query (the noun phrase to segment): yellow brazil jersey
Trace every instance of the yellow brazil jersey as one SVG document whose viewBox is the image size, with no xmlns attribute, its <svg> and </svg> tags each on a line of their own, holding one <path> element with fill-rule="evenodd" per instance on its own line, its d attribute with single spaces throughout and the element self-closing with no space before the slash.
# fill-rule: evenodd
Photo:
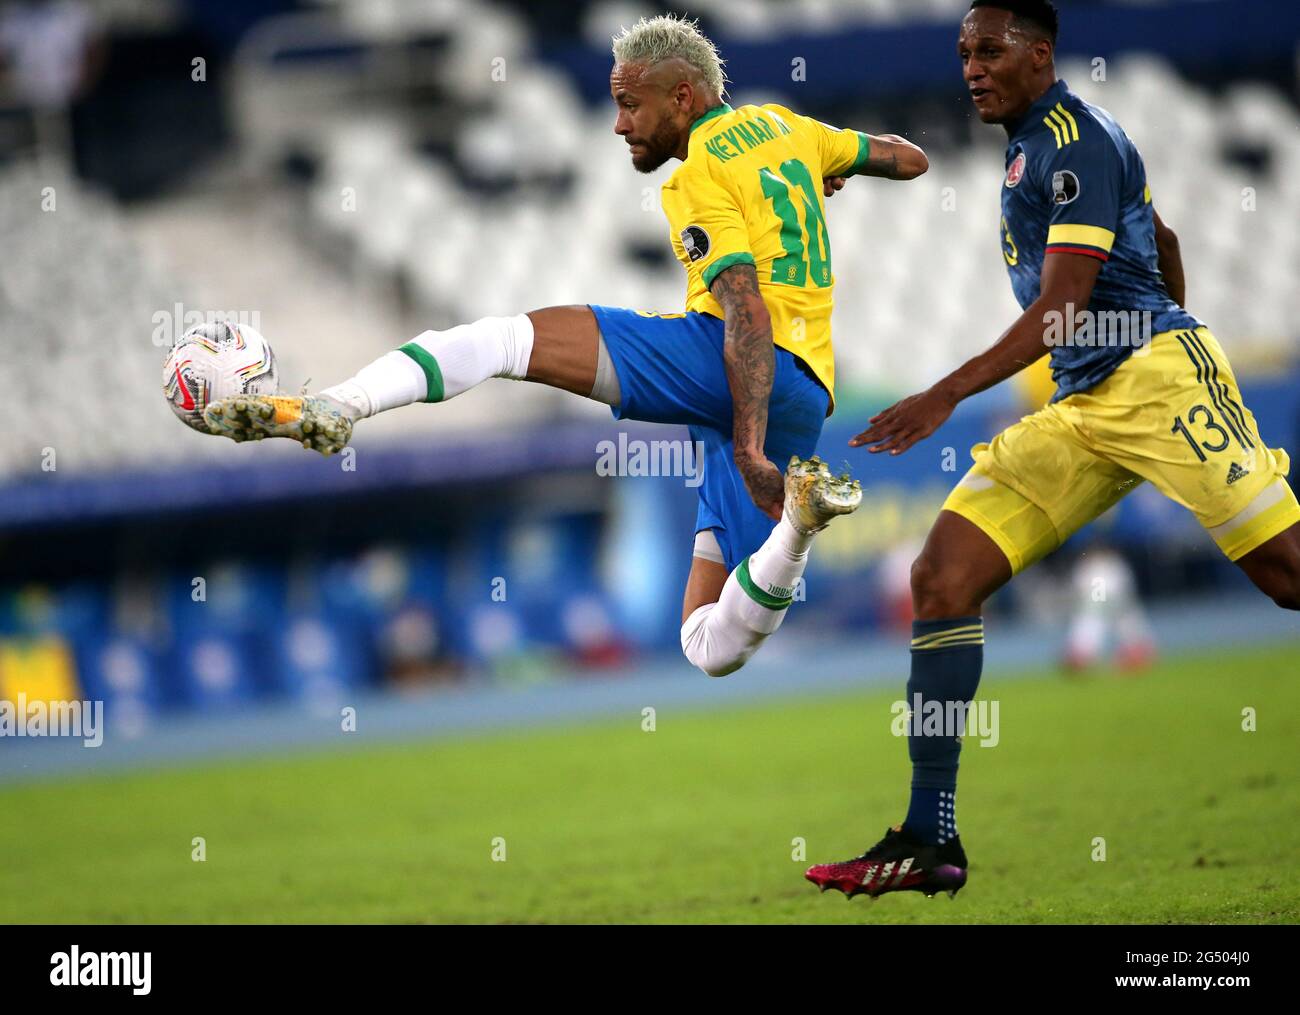
<svg viewBox="0 0 1300 1015">
<path fill-rule="evenodd" d="M 804 360 L 833 396 L 834 366 L 831 338 L 831 315 L 834 280 L 822 189 L 822 177 L 853 174 L 868 158 L 869 142 L 866 134 L 834 128 L 777 105 L 731 107 L 724 103 L 700 117 L 691 127 L 687 157 L 662 188 L 662 204 L 671 228 L 673 248 L 688 274 L 686 309 L 723 317 L 723 310 L 708 288 L 724 269 L 742 263 L 755 265 L 762 296 L 771 316 L 774 342 Z"/>
</svg>

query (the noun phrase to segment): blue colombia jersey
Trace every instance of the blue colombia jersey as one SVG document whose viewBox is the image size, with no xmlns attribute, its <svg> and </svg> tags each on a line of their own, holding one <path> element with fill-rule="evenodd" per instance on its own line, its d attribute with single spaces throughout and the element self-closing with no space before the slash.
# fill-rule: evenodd
<svg viewBox="0 0 1300 1015">
<path fill-rule="evenodd" d="M 1039 297 L 1041 273 L 1046 252 L 1067 252 L 1096 257 L 1103 262 L 1087 310 L 1055 328 L 1048 322 L 1052 375 L 1058 387 L 1053 401 L 1095 386 L 1117 368 L 1139 344 L 1164 331 L 1200 327 L 1201 323 L 1172 301 L 1159 273 L 1151 196 L 1141 155 L 1109 113 L 1080 99 L 1059 80 L 1010 129 L 1002 197 L 1002 250 L 1017 301 L 1025 309 Z"/>
</svg>

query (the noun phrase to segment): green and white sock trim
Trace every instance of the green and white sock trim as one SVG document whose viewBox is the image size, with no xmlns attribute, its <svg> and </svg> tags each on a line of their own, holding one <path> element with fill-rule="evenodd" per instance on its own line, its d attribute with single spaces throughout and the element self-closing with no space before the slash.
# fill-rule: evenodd
<svg viewBox="0 0 1300 1015">
<path fill-rule="evenodd" d="M 443 402 L 493 377 L 523 380 L 527 377 L 534 336 L 532 321 L 525 313 L 509 317 L 489 317 L 441 332 L 427 331 L 364 367 L 353 377 L 320 393 L 324 397 L 335 399 L 349 409 L 352 418 L 365 417 L 420 401 Z"/>
<path fill-rule="evenodd" d="M 441 370 L 436 360 L 428 350 L 413 340 L 401 346 L 398 351 L 407 355 L 420 367 L 424 374 L 426 382 L 426 394 L 423 401 L 432 403 L 442 401 L 444 397 L 444 384 Z"/>
<path fill-rule="evenodd" d="M 533 324 L 526 313 L 508 317 L 487 317 L 442 331 L 424 331 L 398 350 L 415 362 L 423 372 L 427 387 L 424 402 L 436 402 L 449 400 L 493 377 L 526 380 L 534 338 Z"/>
<path fill-rule="evenodd" d="M 793 589 L 770 586 L 766 588 L 760 587 L 753 579 L 750 572 L 750 558 L 745 558 L 737 567 L 735 573 L 739 584 L 746 594 L 756 603 L 770 610 L 785 610 L 793 600 Z"/>
</svg>

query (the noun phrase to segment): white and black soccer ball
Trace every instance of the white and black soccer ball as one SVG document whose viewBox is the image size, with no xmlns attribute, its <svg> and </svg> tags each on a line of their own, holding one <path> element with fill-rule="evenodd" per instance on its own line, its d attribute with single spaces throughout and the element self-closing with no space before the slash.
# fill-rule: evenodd
<svg viewBox="0 0 1300 1015">
<path fill-rule="evenodd" d="M 196 326 L 183 334 L 172 347 L 164 364 L 163 377 L 164 393 L 173 412 L 187 426 L 204 433 L 210 432 L 202 414 L 208 404 L 229 397 L 244 394 L 274 395 L 278 390 L 278 372 L 272 347 L 261 334 L 247 325 L 229 321 L 215 321 Z"/>
</svg>

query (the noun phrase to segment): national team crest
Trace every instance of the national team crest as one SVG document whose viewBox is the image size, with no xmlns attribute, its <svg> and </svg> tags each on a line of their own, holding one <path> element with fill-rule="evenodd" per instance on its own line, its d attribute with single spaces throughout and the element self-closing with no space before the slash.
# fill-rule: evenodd
<svg viewBox="0 0 1300 1015">
<path fill-rule="evenodd" d="M 696 261 L 705 257 L 710 249 L 711 243 L 708 233 L 701 227 L 694 225 L 690 225 L 683 230 L 680 235 L 685 251 L 691 261 Z"/>
<path fill-rule="evenodd" d="M 1023 177 L 1026 163 L 1026 157 L 1023 151 L 1018 153 L 1008 169 L 1004 185 L 1008 188 L 1012 188 L 1016 187 Z"/>
</svg>

